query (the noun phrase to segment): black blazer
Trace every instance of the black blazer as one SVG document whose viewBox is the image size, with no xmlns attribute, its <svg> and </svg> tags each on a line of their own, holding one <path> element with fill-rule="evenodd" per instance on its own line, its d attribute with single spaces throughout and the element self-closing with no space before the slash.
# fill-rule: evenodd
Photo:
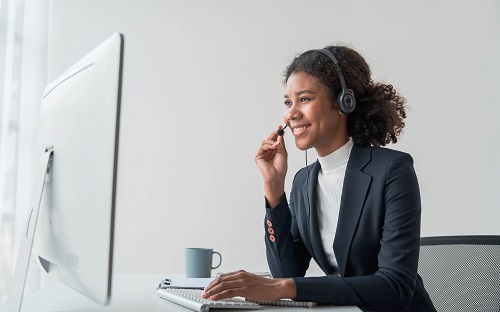
<svg viewBox="0 0 500 312">
<path fill-rule="evenodd" d="M 266 231 L 266 251 L 268 263 L 273 277 L 293 277 L 297 289 L 296 300 L 306 300 L 335 305 L 355 305 L 366 311 L 435 311 L 430 299 L 417 272 L 419 249 L 421 212 L 419 188 L 411 156 L 403 152 L 367 145 L 361 146 L 354 144 L 346 168 L 337 227 L 333 246 L 338 263 L 338 276 L 327 260 L 321 241 L 318 223 L 316 187 L 320 164 L 316 162 L 296 174 L 292 187 L 289 205 L 285 194 L 277 206 L 270 210 L 267 204 L 265 225 Z M 319 277 L 304 277 L 312 257 L 327 275 Z"/>
</svg>

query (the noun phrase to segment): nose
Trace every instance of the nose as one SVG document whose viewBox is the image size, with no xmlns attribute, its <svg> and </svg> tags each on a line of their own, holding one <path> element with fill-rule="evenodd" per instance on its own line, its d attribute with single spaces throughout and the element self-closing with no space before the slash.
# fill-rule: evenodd
<svg viewBox="0 0 500 312">
<path fill-rule="evenodd" d="M 297 104 L 292 104 L 288 109 L 285 114 L 285 121 L 290 120 L 294 120 L 300 118 L 301 114 L 301 112 Z"/>
</svg>

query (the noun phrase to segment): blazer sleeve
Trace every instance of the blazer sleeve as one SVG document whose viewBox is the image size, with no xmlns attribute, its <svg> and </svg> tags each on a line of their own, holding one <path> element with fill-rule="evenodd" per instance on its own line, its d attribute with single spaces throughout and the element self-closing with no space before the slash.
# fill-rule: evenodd
<svg viewBox="0 0 500 312">
<path fill-rule="evenodd" d="M 364 235 L 373 235 L 380 237 L 380 249 L 377 256 L 369 260 L 377 263 L 378 269 L 374 272 L 366 275 L 345 277 L 334 276 L 314 277 L 294 277 L 297 289 L 296 300 L 309 300 L 324 303 L 339 305 L 356 305 L 363 309 L 379 311 L 398 311 L 405 310 L 412 298 L 416 282 L 419 250 L 420 226 L 420 216 L 421 212 L 419 188 L 417 178 L 413 168 L 413 161 L 410 155 L 405 154 L 394 159 L 386 175 L 385 180 L 383 199 L 384 207 L 379 208 L 383 216 L 383 226 L 380 233 L 363 232 L 362 228 L 357 230 Z"/>
<path fill-rule="evenodd" d="M 271 209 L 266 199 L 266 206 L 265 227 L 266 231 L 265 238 L 267 260 L 271 273 L 273 277 L 289 277 L 304 276 L 309 266 L 311 256 L 301 239 L 298 229 L 296 218 L 289 208 L 288 202 L 285 194 L 283 194 L 280 203 L 275 207 Z M 290 204 L 292 206 L 292 199 Z"/>
</svg>

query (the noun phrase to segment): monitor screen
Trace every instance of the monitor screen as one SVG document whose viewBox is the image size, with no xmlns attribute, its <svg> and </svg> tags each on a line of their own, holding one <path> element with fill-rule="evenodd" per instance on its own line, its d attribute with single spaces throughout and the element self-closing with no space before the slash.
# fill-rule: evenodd
<svg viewBox="0 0 500 312">
<path fill-rule="evenodd" d="M 124 40 L 121 34 L 116 33 L 80 60 L 45 88 L 42 99 L 37 137 L 37 153 L 42 155 L 46 149 L 53 149 L 52 163 L 44 185 L 33 248 L 34 258 L 47 273 L 100 304 L 107 304 L 110 300 L 113 256 L 113 240 L 116 193 L 121 90 Z"/>
</svg>

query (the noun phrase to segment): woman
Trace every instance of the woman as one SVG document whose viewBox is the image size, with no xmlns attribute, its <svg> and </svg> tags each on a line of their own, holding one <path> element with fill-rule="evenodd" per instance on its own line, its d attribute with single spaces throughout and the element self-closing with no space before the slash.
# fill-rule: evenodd
<svg viewBox="0 0 500 312">
<path fill-rule="evenodd" d="M 338 305 L 355 305 L 366 311 L 435 311 L 417 270 L 419 249 L 421 208 L 418 182 L 413 166 L 413 160 L 409 154 L 380 147 L 395 142 L 404 126 L 405 100 L 391 86 L 372 81 L 369 66 L 360 54 L 346 46 L 332 46 L 324 49 L 307 51 L 295 58 L 286 70 L 284 80 L 286 85 L 284 121 L 294 136 L 296 146 L 303 151 L 314 147 L 318 156 L 318 161 L 298 171 L 294 178 L 289 204 L 284 192 L 285 177 L 287 172 L 287 152 L 281 126 L 262 143 L 255 160 L 264 181 L 266 204 L 266 251 L 269 267 L 274 278 L 267 279 L 242 271 L 222 274 L 207 287 L 203 296 L 216 300 L 234 296 L 241 296 L 262 301 L 273 301 L 286 298 Z M 327 275 L 319 277 L 304 277 L 312 257 Z"/>
</svg>

